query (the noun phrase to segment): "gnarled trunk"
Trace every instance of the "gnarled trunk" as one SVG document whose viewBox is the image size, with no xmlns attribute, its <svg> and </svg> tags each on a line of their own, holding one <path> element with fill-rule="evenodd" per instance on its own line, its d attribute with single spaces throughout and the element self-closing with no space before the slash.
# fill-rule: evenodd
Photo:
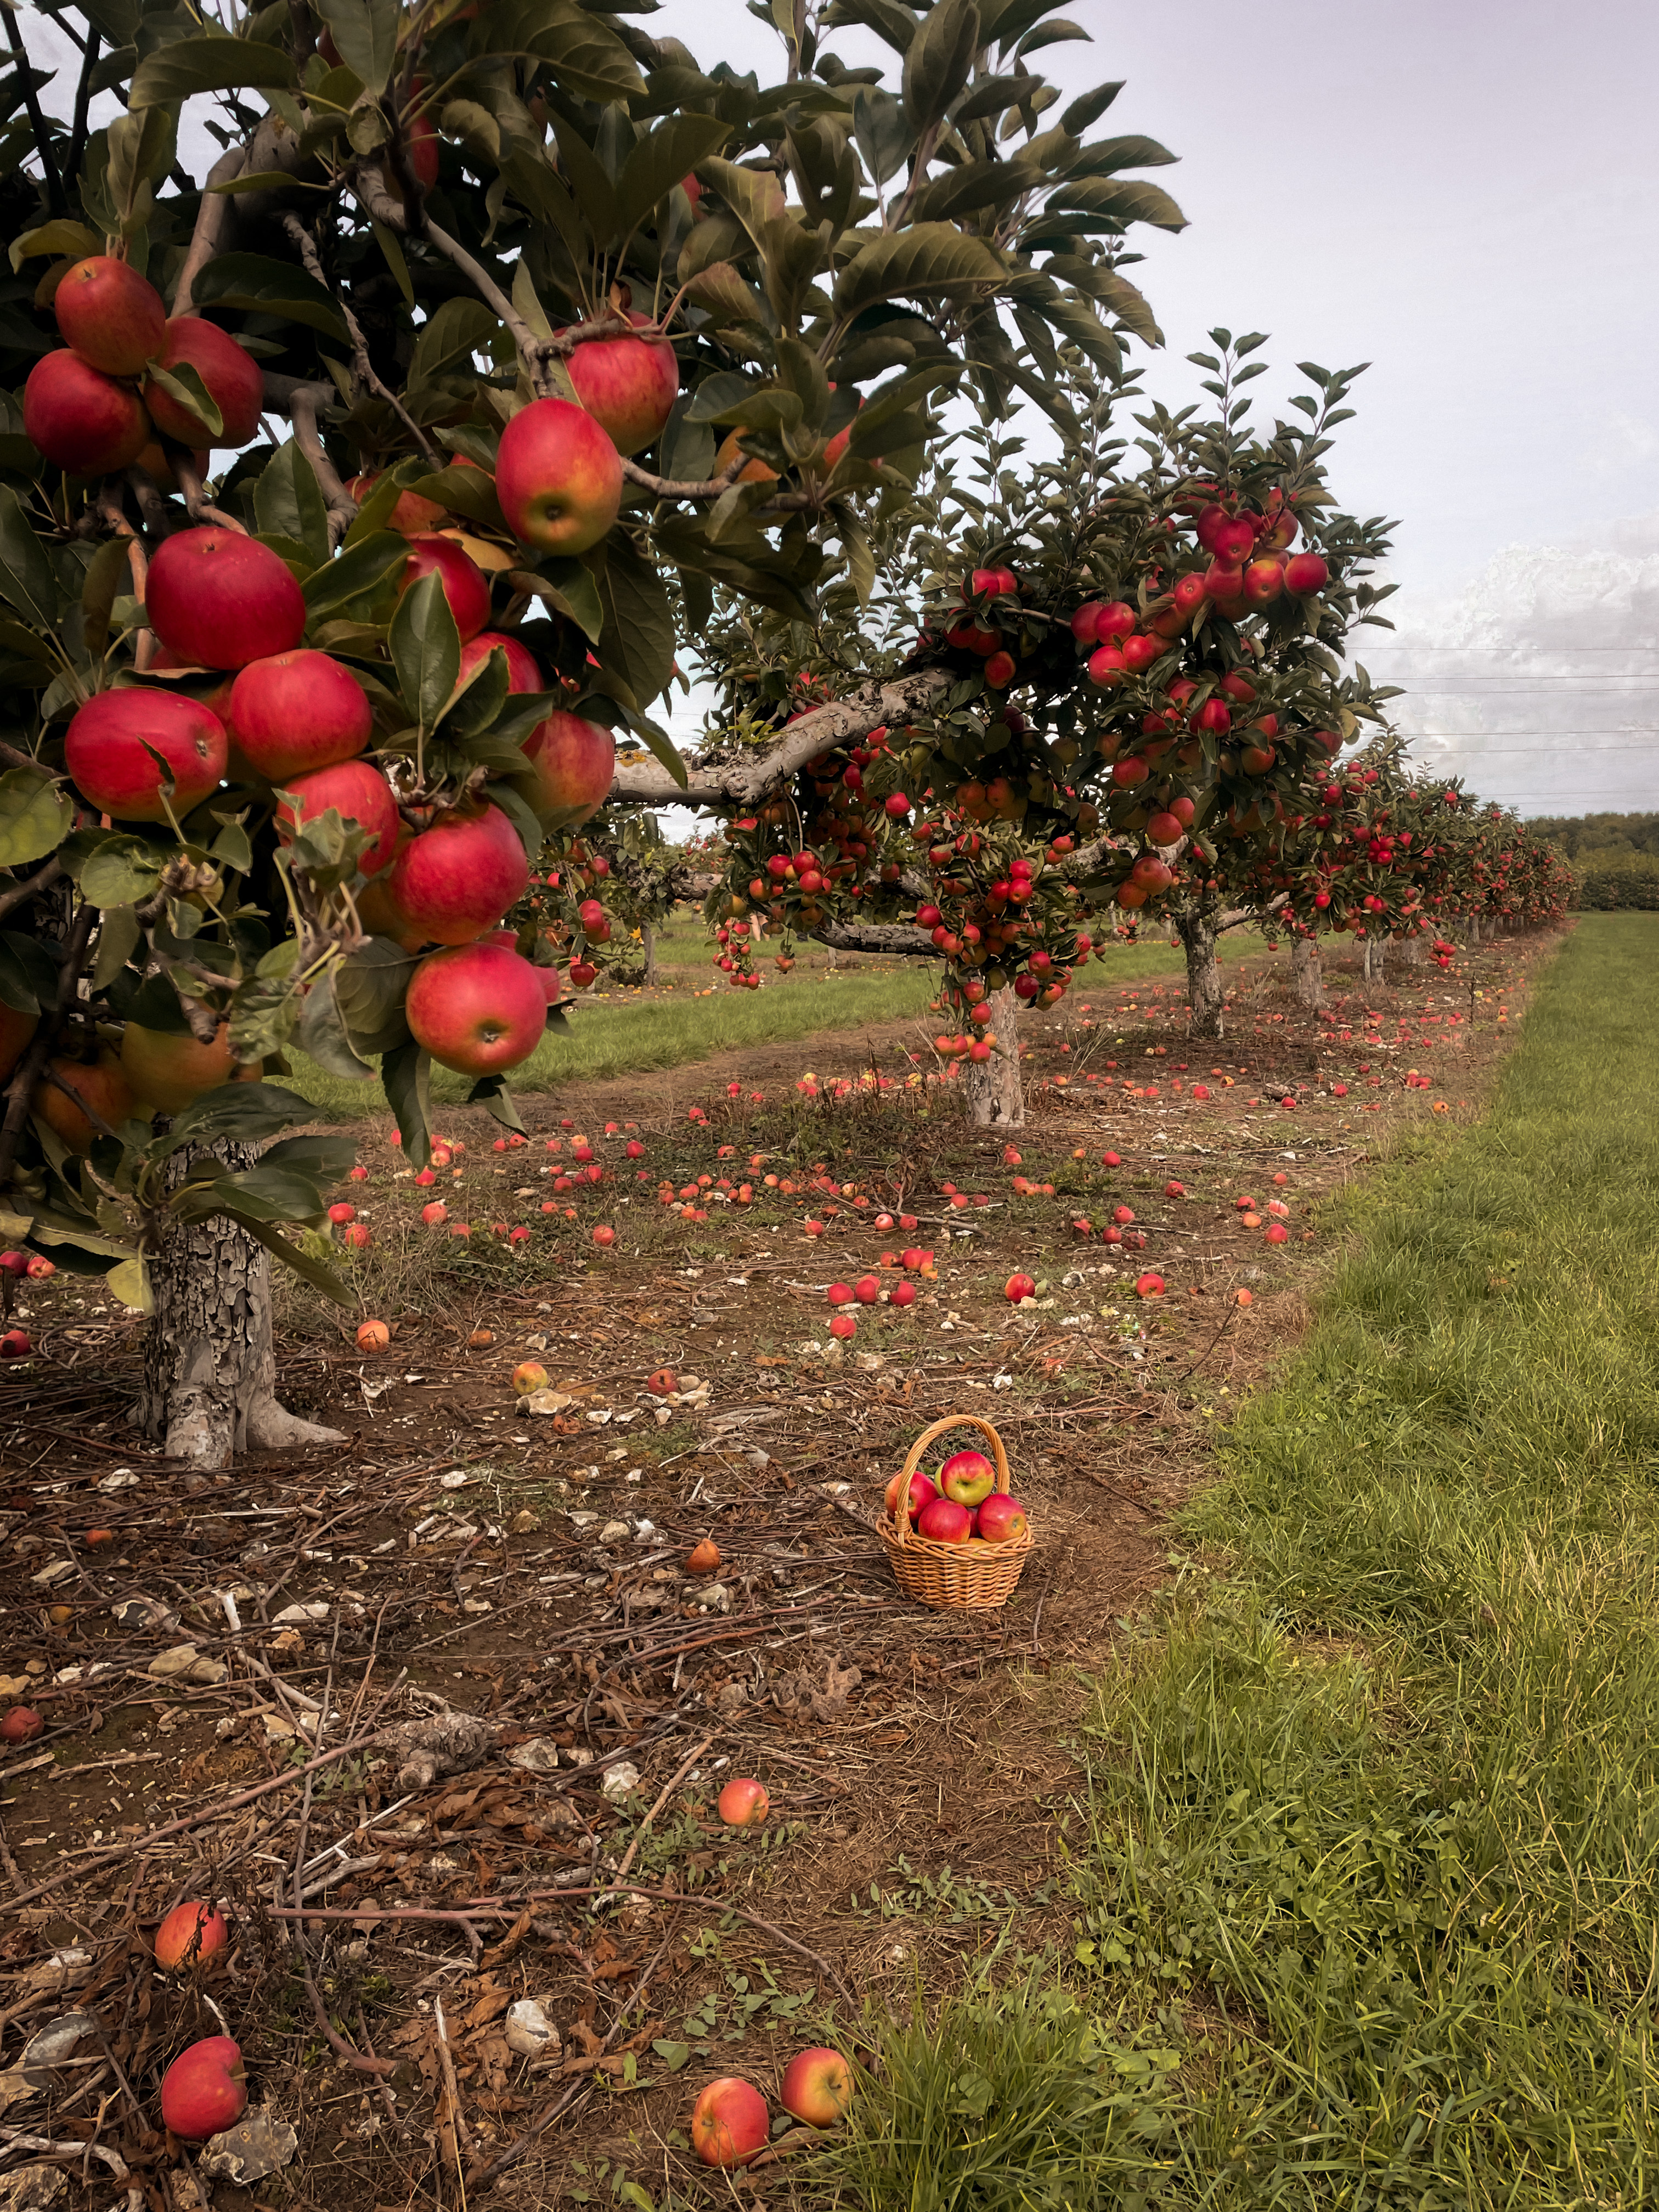
<svg viewBox="0 0 1659 2212">
<path fill-rule="evenodd" d="M 139 1427 L 168 1455 L 204 1468 L 221 1468 L 242 1449 L 284 1448 L 343 1441 L 339 1432 L 299 1419 L 281 1406 L 275 1396 L 275 1359 L 268 1256 L 264 1248 L 234 1223 L 222 1216 L 184 1226 L 164 1215 L 161 1243 L 149 1267 L 156 1303 L 146 1337 L 143 1392 L 136 1413 Z M 233 1172 L 250 1169 L 258 1158 L 258 1147 L 223 1139 L 210 1148 L 213 1157 Z M 169 1164 L 169 1183 L 175 1186 L 204 1148 L 185 1146 Z"/>
<path fill-rule="evenodd" d="M 976 1127 L 1015 1127 L 1024 1126 L 1025 1114 L 1018 1054 L 1018 998 L 1012 986 L 1006 985 L 989 996 L 994 1017 L 988 1027 L 995 1040 L 990 1056 L 985 1061 L 963 1061 L 966 1094 Z"/>
<path fill-rule="evenodd" d="M 1297 937 L 1292 940 L 1291 968 L 1294 994 L 1299 1003 L 1310 1008 L 1322 1008 L 1325 1003 L 1321 959 L 1317 941 L 1312 938 Z"/>
<path fill-rule="evenodd" d="M 1189 908 L 1177 912 L 1175 925 L 1186 956 L 1190 1008 L 1189 1036 L 1219 1039 L 1224 1034 L 1224 993 L 1217 952 L 1217 933 L 1212 916 Z"/>
</svg>

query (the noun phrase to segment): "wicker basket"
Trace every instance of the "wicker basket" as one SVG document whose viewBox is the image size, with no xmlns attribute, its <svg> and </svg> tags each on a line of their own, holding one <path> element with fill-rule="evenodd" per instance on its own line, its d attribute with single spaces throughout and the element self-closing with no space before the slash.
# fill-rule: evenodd
<svg viewBox="0 0 1659 2212">
<path fill-rule="evenodd" d="M 976 1547 L 931 1541 L 916 1534 L 906 1512 L 896 1519 L 883 1516 L 877 1528 L 899 1584 L 908 1595 L 934 1609 L 995 1609 L 1004 1605 L 1013 1592 L 1035 1541 L 1029 1528 L 1017 1540 Z M 915 1439 L 906 1456 L 902 1473 L 907 1484 L 929 1444 L 944 1432 L 960 1425 L 975 1426 L 988 1439 L 994 1455 L 1000 1490 L 1006 1492 L 1011 1474 L 1005 1448 L 994 1425 L 977 1415 L 960 1414 L 933 1422 Z"/>
</svg>

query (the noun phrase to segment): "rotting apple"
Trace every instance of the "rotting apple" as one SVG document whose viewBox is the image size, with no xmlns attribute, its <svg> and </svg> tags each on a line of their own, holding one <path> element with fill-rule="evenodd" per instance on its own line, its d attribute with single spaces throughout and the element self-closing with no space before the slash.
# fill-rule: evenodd
<svg viewBox="0 0 1659 2212">
<path fill-rule="evenodd" d="M 548 1370 L 538 1362 L 526 1361 L 515 1367 L 511 1378 L 512 1387 L 516 1395 L 526 1397 L 547 1388 L 549 1381 Z"/>
</svg>

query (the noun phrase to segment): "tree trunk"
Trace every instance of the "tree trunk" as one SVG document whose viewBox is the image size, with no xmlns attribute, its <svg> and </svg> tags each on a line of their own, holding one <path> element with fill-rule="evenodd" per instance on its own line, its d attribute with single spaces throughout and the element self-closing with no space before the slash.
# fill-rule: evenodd
<svg viewBox="0 0 1659 2212">
<path fill-rule="evenodd" d="M 1368 933 L 1364 942 L 1363 953 L 1363 971 L 1365 981 L 1386 982 L 1386 940 Z"/>
<path fill-rule="evenodd" d="M 1322 1008 L 1325 1004 L 1321 958 L 1316 939 L 1310 938 L 1297 937 L 1292 940 L 1291 965 L 1293 992 L 1298 1002 L 1310 1008 Z"/>
<path fill-rule="evenodd" d="M 1416 967 L 1425 966 L 1428 958 L 1427 942 L 1422 935 L 1406 938 L 1401 946 L 1402 957 L 1407 965 Z"/>
<path fill-rule="evenodd" d="M 183 1227 L 164 1215 L 161 1244 L 149 1264 L 156 1304 L 146 1337 L 143 1394 L 136 1413 L 146 1437 L 162 1443 L 166 1455 L 204 1468 L 222 1468 L 236 1453 L 249 1448 L 272 1449 L 343 1441 L 340 1432 L 296 1419 L 278 1403 L 274 1394 L 275 1363 L 268 1255 L 259 1243 L 222 1215 Z M 234 1172 L 255 1164 L 258 1148 L 224 1139 L 211 1148 L 213 1156 Z M 187 1147 L 170 1163 L 169 1182 L 175 1186 L 202 1148 Z"/>
<path fill-rule="evenodd" d="M 1219 1039 L 1224 1034 L 1224 994 L 1217 952 L 1217 933 L 1212 917 L 1186 908 L 1176 916 L 1176 927 L 1186 956 L 1190 1007 L 1189 1036 Z"/>
<path fill-rule="evenodd" d="M 994 1012 L 989 1027 L 996 1040 L 990 1056 L 986 1061 L 963 1061 L 966 1094 L 975 1127 L 1017 1127 L 1024 1126 L 1025 1113 L 1018 1054 L 1018 999 L 1012 986 L 1005 986 L 989 996 Z"/>
<path fill-rule="evenodd" d="M 641 945 L 644 964 L 642 987 L 654 986 L 659 979 L 656 963 L 656 932 L 650 924 L 641 924 Z"/>
</svg>

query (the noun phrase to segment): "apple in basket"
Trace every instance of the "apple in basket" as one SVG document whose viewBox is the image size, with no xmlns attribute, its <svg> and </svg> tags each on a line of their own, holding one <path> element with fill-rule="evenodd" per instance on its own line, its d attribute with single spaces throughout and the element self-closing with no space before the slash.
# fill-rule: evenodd
<svg viewBox="0 0 1659 2212">
<path fill-rule="evenodd" d="M 939 1477 L 939 1488 L 946 1498 L 971 1510 L 976 1508 L 997 1489 L 997 1472 L 992 1462 L 981 1451 L 969 1449 L 957 1452 L 945 1461 Z"/>
<path fill-rule="evenodd" d="M 908 1478 L 908 1511 L 910 1520 L 914 1522 L 921 1511 L 938 1498 L 939 1492 L 933 1480 L 919 1469 Z M 885 1493 L 885 1510 L 890 1518 L 896 1518 L 897 1501 L 905 1479 L 902 1471 L 891 1478 Z"/>
<path fill-rule="evenodd" d="M 967 1544 L 974 1531 L 974 1515 L 968 1507 L 948 1498 L 936 1498 L 922 1509 L 917 1522 L 918 1533 L 927 1540 L 951 1545 Z"/>
<path fill-rule="evenodd" d="M 992 1544 L 1017 1540 L 1026 1534 L 1028 1523 L 1024 1510 L 1012 1498 L 1004 1493 L 994 1492 L 982 1501 L 975 1516 L 978 1535 Z"/>
</svg>

